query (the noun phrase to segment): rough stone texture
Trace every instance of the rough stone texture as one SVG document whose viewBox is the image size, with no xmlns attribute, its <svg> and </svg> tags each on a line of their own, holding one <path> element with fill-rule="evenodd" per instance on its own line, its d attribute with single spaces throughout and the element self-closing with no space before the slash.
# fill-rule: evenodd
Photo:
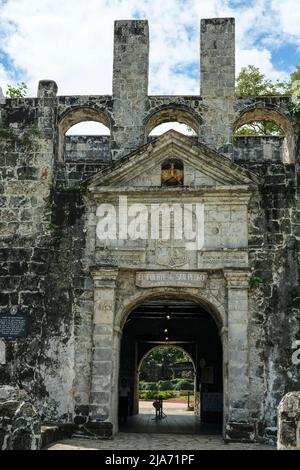
<svg viewBox="0 0 300 470">
<path fill-rule="evenodd" d="M 18 305 L 28 312 L 30 323 L 28 338 L 5 341 L 6 353 L 5 364 L 0 364 L 0 381 L 4 384 L 18 384 L 29 393 L 43 421 L 86 423 L 90 419 L 100 419 L 114 434 L 117 429 L 117 389 L 121 332 L 127 316 L 135 306 L 146 299 L 159 295 L 179 296 L 210 306 L 222 339 L 224 355 L 224 436 L 231 439 L 265 439 L 266 429 L 276 428 L 278 403 L 286 393 L 300 389 L 299 366 L 292 363 L 293 343 L 300 338 L 299 238 L 300 233 L 299 178 L 299 117 L 290 113 L 290 97 L 268 96 L 238 98 L 234 96 L 234 24 L 232 19 L 202 20 L 202 58 L 206 57 L 201 96 L 148 96 L 148 26 L 146 21 L 116 22 L 113 85 L 113 96 L 57 96 L 57 85 L 51 81 L 40 82 L 37 98 L 8 99 L 0 101 L 0 313 Z M 185 251 L 185 241 L 147 244 L 134 240 L 117 240 L 105 245 L 96 240 L 97 207 L 100 202 L 112 203 L 118 200 L 121 189 L 130 202 L 150 203 L 203 201 L 205 208 L 205 247 L 193 253 Z M 208 273 L 208 288 L 160 288 L 144 291 L 135 285 L 135 271 L 142 269 L 179 269 L 204 270 Z M 240 138 L 232 141 L 232 130 L 254 118 L 271 118 L 283 128 L 286 138 Z M 184 162 L 185 184 L 182 188 L 160 188 L 162 161 L 175 156 Z M 71 126 L 87 119 L 105 124 L 111 131 L 110 137 L 63 137 Z M 171 120 L 189 124 L 198 136 L 192 139 L 172 132 L 155 139 L 147 137 L 154 127 Z M 218 81 L 209 78 L 215 68 L 218 64 Z"/>
<path fill-rule="evenodd" d="M 220 436 L 204 436 L 185 434 L 164 434 L 163 437 L 159 434 L 131 433 L 119 433 L 113 441 L 86 440 L 78 439 L 66 440 L 58 442 L 46 448 L 51 451 L 68 450 L 83 450 L 122 451 L 149 450 L 153 451 L 162 450 L 166 451 L 182 450 L 192 451 L 195 450 L 227 451 L 240 450 L 248 451 L 252 450 L 257 451 L 263 451 L 261 450 L 271 451 L 275 450 L 274 447 L 255 443 L 225 443 Z"/>
<path fill-rule="evenodd" d="M 30 402 L 27 393 L 12 387 L 6 386 L 0 386 L 0 446 L 1 450 L 38 450 L 41 446 L 41 427 L 40 418 L 34 407 Z"/>
<path fill-rule="evenodd" d="M 234 161 L 240 161 L 242 160 L 246 162 L 251 161 L 263 162 L 264 161 L 277 161 L 282 162 L 284 158 L 285 148 L 284 142 L 284 138 L 280 138 L 271 136 L 261 137 L 254 137 L 240 137 L 236 138 L 234 143 L 233 150 L 233 155 Z"/>
<path fill-rule="evenodd" d="M 102 162 L 108 164 L 110 163 L 110 136 L 68 136 L 65 140 L 65 150 L 64 154 L 66 161 L 81 160 L 85 162 L 92 160 L 93 163 L 97 163 Z"/>
<path fill-rule="evenodd" d="M 300 392 L 291 392 L 284 396 L 279 405 L 278 410 L 278 440 L 277 444 L 278 450 L 300 450 Z"/>
</svg>

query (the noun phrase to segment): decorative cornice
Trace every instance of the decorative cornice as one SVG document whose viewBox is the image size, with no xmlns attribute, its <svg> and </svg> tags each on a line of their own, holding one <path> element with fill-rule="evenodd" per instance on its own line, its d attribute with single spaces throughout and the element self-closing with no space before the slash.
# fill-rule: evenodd
<svg viewBox="0 0 300 470">
<path fill-rule="evenodd" d="M 117 278 L 119 273 L 119 269 L 115 266 L 106 266 L 108 265 L 103 266 L 99 265 L 100 266 L 93 266 L 90 268 L 90 272 L 95 282 L 99 283 L 99 281 L 116 281 Z"/>
<path fill-rule="evenodd" d="M 232 269 L 226 270 L 228 269 L 224 270 L 224 276 L 227 282 L 227 288 L 230 289 L 249 289 L 249 282 L 251 274 L 249 271 L 250 270 Z"/>
</svg>

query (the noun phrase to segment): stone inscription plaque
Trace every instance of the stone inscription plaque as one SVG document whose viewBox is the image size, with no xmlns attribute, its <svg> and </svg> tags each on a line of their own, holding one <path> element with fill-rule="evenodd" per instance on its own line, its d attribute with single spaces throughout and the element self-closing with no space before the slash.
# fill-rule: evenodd
<svg viewBox="0 0 300 470">
<path fill-rule="evenodd" d="M 198 269 L 217 269 L 229 267 L 248 267 L 248 253 L 241 251 L 231 251 L 204 251 L 198 253 Z"/>
<path fill-rule="evenodd" d="M 136 272 L 136 285 L 143 288 L 160 287 L 192 287 L 205 288 L 207 283 L 208 278 L 207 273 L 199 272 L 173 271 L 148 271 L 144 272 Z"/>
<path fill-rule="evenodd" d="M 28 324 L 27 319 L 27 315 L 23 312 L 18 311 L 18 312 L 0 314 L 0 338 L 6 338 L 11 339 L 25 337 L 27 336 L 27 328 Z"/>
</svg>

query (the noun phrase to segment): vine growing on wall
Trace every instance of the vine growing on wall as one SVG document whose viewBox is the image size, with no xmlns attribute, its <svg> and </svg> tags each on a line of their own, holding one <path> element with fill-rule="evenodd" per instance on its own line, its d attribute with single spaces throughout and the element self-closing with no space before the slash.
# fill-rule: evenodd
<svg viewBox="0 0 300 470">
<path fill-rule="evenodd" d="M 254 275 L 253 275 L 250 280 L 250 286 L 252 289 L 256 289 L 261 287 L 262 286 L 264 282 L 262 278 L 258 276 Z"/>
</svg>

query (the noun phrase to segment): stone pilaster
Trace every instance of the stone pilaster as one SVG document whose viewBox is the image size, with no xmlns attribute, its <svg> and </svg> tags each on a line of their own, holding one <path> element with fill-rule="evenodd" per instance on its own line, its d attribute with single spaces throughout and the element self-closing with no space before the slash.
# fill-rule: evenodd
<svg viewBox="0 0 300 470">
<path fill-rule="evenodd" d="M 227 385 L 228 403 L 226 431 L 226 437 L 230 439 L 251 440 L 253 430 L 249 422 L 249 375 L 248 352 L 248 304 L 249 272 L 246 270 L 225 270 L 225 277 L 227 281 L 228 303 L 228 349 L 227 353 L 228 365 L 228 376 Z"/>
<path fill-rule="evenodd" d="M 234 119 L 233 105 L 235 93 L 235 18 L 214 18 L 201 20 L 201 51 L 200 64 L 201 86 L 201 95 L 206 108 L 201 140 L 202 138 L 208 146 L 230 153 L 230 147 L 232 128 L 232 123 Z"/>
<path fill-rule="evenodd" d="M 201 91 L 203 97 L 222 97 L 233 97 L 235 93 L 235 18 L 215 18 L 201 20 Z"/>
<path fill-rule="evenodd" d="M 113 86 L 113 112 L 115 123 L 112 130 L 112 156 L 114 160 L 144 144 L 144 132 L 143 121 L 145 114 L 147 102 L 148 84 L 149 56 L 149 33 L 148 22 L 144 20 L 115 21 L 114 45 Z"/>
<path fill-rule="evenodd" d="M 39 82 L 37 95 L 39 99 L 38 116 L 38 126 L 39 130 L 43 133 L 43 137 L 47 139 L 53 139 L 55 131 L 55 122 L 56 114 L 55 110 L 56 106 L 56 98 L 58 89 L 57 85 L 54 81 L 50 80 L 43 80 Z"/>
<path fill-rule="evenodd" d="M 115 393 L 116 382 L 114 369 L 115 361 L 114 355 L 116 354 L 114 342 L 114 324 L 115 306 L 116 284 L 118 273 L 118 269 L 113 267 L 100 267 L 91 271 L 94 281 L 94 293 L 93 348 L 92 371 L 91 383 L 90 406 L 90 419 L 93 421 L 112 423 L 115 418 L 113 415 L 113 396 Z"/>
</svg>

